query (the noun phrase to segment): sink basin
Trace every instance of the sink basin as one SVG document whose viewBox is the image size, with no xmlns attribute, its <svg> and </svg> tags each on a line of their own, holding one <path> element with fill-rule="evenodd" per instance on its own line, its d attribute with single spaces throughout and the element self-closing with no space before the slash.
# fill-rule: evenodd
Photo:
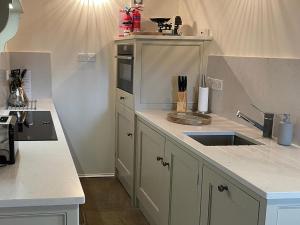
<svg viewBox="0 0 300 225">
<path fill-rule="evenodd" d="M 200 143 L 206 146 L 232 146 L 251 145 L 264 145 L 252 139 L 235 132 L 186 132 L 185 134 Z"/>
</svg>

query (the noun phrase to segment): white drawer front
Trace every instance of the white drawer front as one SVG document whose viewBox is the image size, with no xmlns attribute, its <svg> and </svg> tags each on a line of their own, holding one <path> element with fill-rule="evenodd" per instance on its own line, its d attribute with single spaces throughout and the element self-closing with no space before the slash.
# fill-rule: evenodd
<svg viewBox="0 0 300 225">
<path fill-rule="evenodd" d="M 131 94 L 119 89 L 117 89 L 117 94 L 116 96 L 117 100 L 116 98 L 117 103 L 122 104 L 130 108 L 130 109 L 134 109 L 134 96 Z"/>
<path fill-rule="evenodd" d="M 3 225 L 66 225 L 66 214 L 38 214 L 36 215 L 16 215 L 0 216 L 0 224 Z"/>
</svg>

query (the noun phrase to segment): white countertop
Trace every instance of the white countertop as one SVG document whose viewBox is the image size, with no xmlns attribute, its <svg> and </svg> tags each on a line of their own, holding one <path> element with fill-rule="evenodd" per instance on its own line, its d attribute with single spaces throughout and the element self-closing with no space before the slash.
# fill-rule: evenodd
<svg viewBox="0 0 300 225">
<path fill-rule="evenodd" d="M 262 132 L 257 129 L 245 126 L 216 115 L 212 115 L 213 121 L 211 125 L 197 127 L 177 124 L 167 121 L 167 111 L 149 110 L 145 111 L 136 112 L 137 116 L 148 122 L 153 126 L 184 146 L 197 155 L 206 160 L 262 197 L 268 199 L 300 199 L 300 148 L 296 146 L 285 147 L 278 145 L 274 140 L 262 138 Z M 223 131 L 234 131 L 263 143 L 265 145 L 247 146 L 205 146 L 185 135 L 184 132 L 210 132 Z"/>
<path fill-rule="evenodd" d="M 0 207 L 15 207 L 38 206 L 65 205 L 77 205 L 85 203 L 85 196 L 74 165 L 59 119 L 52 100 L 39 100 L 36 108 L 40 111 L 51 111 L 52 118 L 54 123 L 58 139 L 57 141 L 19 142 L 19 152 L 17 156 L 15 164 L 0 168 Z M 8 110 L 0 110 L 1 115 L 7 114 Z"/>
<path fill-rule="evenodd" d="M 116 36 L 115 41 L 132 40 L 170 40 L 195 41 L 212 41 L 212 36 L 179 36 L 161 35 L 128 35 L 130 36 L 121 37 L 117 37 Z"/>
</svg>

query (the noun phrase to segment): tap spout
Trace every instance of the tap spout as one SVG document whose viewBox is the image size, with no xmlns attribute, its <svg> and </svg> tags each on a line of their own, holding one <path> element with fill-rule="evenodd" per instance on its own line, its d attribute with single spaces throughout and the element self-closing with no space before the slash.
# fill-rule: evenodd
<svg viewBox="0 0 300 225">
<path fill-rule="evenodd" d="M 241 118 L 248 122 L 254 126 L 262 131 L 264 131 L 264 126 L 260 124 L 254 120 L 242 113 L 243 112 L 238 111 L 236 115 L 238 118 Z"/>
</svg>

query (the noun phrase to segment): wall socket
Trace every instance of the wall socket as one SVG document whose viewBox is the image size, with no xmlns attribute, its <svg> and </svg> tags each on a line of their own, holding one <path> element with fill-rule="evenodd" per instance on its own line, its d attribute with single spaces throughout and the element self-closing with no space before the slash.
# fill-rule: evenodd
<svg viewBox="0 0 300 225">
<path fill-rule="evenodd" d="M 78 61 L 81 62 L 96 62 L 96 53 L 79 53 L 78 56 Z"/>
<path fill-rule="evenodd" d="M 214 90 L 221 91 L 223 91 L 223 80 L 216 79 L 209 77 L 207 78 L 208 86 L 210 87 Z"/>
</svg>

